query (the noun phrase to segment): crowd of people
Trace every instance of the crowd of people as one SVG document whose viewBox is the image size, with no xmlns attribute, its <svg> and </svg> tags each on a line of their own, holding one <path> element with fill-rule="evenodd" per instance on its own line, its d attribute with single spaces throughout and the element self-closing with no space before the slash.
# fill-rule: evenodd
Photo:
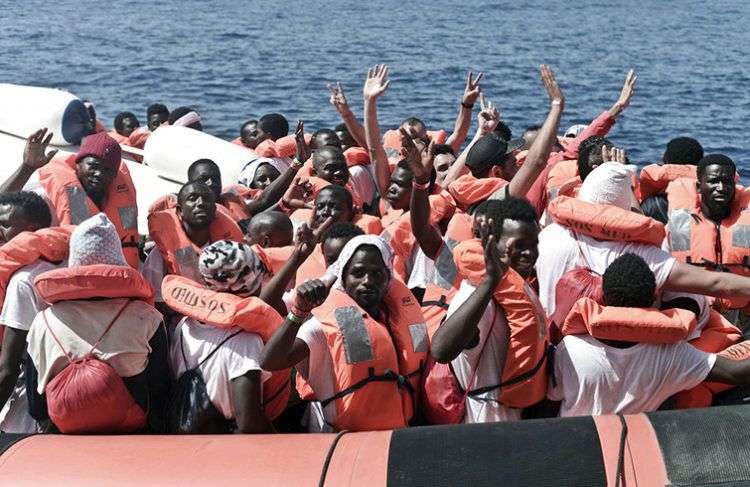
<svg viewBox="0 0 750 487">
<path fill-rule="evenodd" d="M 0 187 L 0 323 L 5 328 L 0 351 L 0 430 L 7 432 L 115 433 L 239 433 L 365 431 L 433 424 L 478 423 L 562 416 L 638 413 L 664 408 L 703 407 L 743 400 L 743 387 L 750 384 L 750 342 L 743 342 L 750 292 L 750 191 L 740 185 L 735 163 L 723 154 L 706 154 L 697 139 L 682 136 L 668 141 L 662 161 L 636 170 L 625 152 L 606 137 L 635 94 L 636 75 L 630 70 L 615 104 L 587 123 L 559 131 L 566 100 L 549 66 L 539 68 L 549 110 L 545 119 L 516 138 L 481 89 L 482 74 L 468 73 L 453 130 L 434 129 L 412 115 L 393 130 L 381 131 L 377 111 L 379 99 L 391 89 L 385 64 L 369 69 L 363 89 L 362 121 L 352 110 L 340 84 L 329 86 L 331 102 L 343 123 L 308 134 L 300 120 L 291 134 L 287 118 L 274 112 L 243 123 L 235 143 L 249 152 L 237 181 L 224 181 L 217 160 L 185 161 L 187 181 L 176 194 L 165 194 L 148 209 L 148 235 L 139 234 L 136 190 L 121 147 L 143 147 L 151 133 L 172 125 L 202 131 L 200 113 L 189 107 L 149 106 L 145 128 L 131 111 L 118 114 L 109 133 L 89 103 L 89 130 L 77 153 L 64 157 L 48 147 L 52 135 L 43 127 L 28 138 L 20 166 Z M 476 112 L 476 133 L 468 135 Z"/>
</svg>

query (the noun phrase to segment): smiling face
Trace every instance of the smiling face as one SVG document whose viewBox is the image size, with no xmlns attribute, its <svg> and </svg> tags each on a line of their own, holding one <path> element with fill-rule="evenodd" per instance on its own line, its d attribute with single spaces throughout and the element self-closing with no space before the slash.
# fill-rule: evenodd
<svg viewBox="0 0 750 487">
<path fill-rule="evenodd" d="M 714 164 L 706 167 L 704 172 L 698 180 L 697 185 L 701 198 L 701 203 L 711 219 L 720 220 L 727 217 L 731 212 L 731 206 L 734 199 L 736 190 L 734 180 L 734 173 L 729 166 Z"/>
<path fill-rule="evenodd" d="M 343 273 L 343 284 L 345 292 L 361 307 L 371 315 L 381 304 L 386 294 L 390 280 L 390 273 L 384 262 L 380 253 L 375 247 L 364 245 L 356 250 L 345 267 Z"/>
<path fill-rule="evenodd" d="M 312 174 L 333 184 L 345 186 L 349 179 L 349 172 L 343 152 L 339 148 L 329 147 L 323 147 L 314 152 Z"/>
<path fill-rule="evenodd" d="M 529 222 L 505 219 L 503 225 L 502 236 L 498 243 L 500 249 L 506 248 L 508 241 L 512 239 L 512 244 L 510 248 L 507 248 L 507 264 L 524 278 L 528 278 L 533 272 L 536 261 L 538 257 L 538 236 L 539 230 L 537 225 Z"/>
<path fill-rule="evenodd" d="M 114 166 L 92 156 L 86 156 L 76 163 L 76 174 L 87 195 L 95 200 L 99 199 L 105 195 L 116 176 L 118 170 Z"/>
</svg>

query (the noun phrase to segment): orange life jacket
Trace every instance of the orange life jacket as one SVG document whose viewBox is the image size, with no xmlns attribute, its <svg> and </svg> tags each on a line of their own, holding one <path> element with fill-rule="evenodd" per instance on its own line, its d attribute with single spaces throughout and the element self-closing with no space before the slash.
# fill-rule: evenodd
<svg viewBox="0 0 750 487">
<path fill-rule="evenodd" d="M 493 293 L 493 298 L 502 308 L 510 330 L 510 338 L 505 365 L 498 385 L 501 389 L 500 402 L 509 407 L 520 408 L 532 405 L 542 400 L 546 396 L 547 378 L 546 362 L 548 337 L 546 316 L 539 300 L 531 286 L 513 269 L 509 268 Z M 477 238 L 458 244 L 454 250 L 454 259 L 460 275 L 476 287 L 480 284 L 486 272 L 481 241 Z"/>
<path fill-rule="evenodd" d="M 294 133 L 280 138 L 275 141 L 275 146 L 277 157 L 293 158 L 296 154 L 296 139 Z M 306 133 L 304 135 L 305 142 L 309 146 L 312 138 L 312 134 Z"/>
<path fill-rule="evenodd" d="M 258 334 L 265 344 L 285 320 L 273 308 L 257 297 L 240 297 L 230 293 L 212 291 L 192 280 L 181 276 L 172 275 L 164 277 L 161 290 L 164 301 L 171 308 L 180 314 L 219 328 L 230 328 L 236 326 L 246 331 Z M 275 419 L 286 407 L 290 390 L 289 383 L 290 374 L 288 369 L 273 372 L 270 379 L 263 383 L 264 412 L 269 419 Z"/>
<path fill-rule="evenodd" d="M 609 205 L 590 203 L 566 196 L 559 196 L 551 201 L 547 209 L 548 213 L 555 222 L 577 232 L 594 238 L 598 240 L 613 241 L 628 241 L 660 246 L 665 238 L 665 230 L 664 225 L 653 219 L 640 214 Z"/>
<path fill-rule="evenodd" d="M 198 260 L 202 249 L 196 245 L 189 239 L 182 226 L 182 223 L 174 208 L 149 214 L 148 219 L 149 232 L 163 258 L 166 270 L 171 274 L 176 274 L 197 280 L 201 280 L 198 271 Z M 210 243 L 222 240 L 232 240 L 238 242 L 243 242 L 243 235 L 239 227 L 232 219 L 221 213 L 217 212 L 210 228 Z"/>
<path fill-rule="evenodd" d="M 562 160 L 551 168 L 547 175 L 546 190 L 548 196 L 548 200 L 551 201 L 558 196 L 560 187 L 575 177 L 579 176 L 577 160 Z"/>
<path fill-rule="evenodd" d="M 383 230 L 382 224 L 380 219 L 374 216 L 360 213 L 356 213 L 353 218 L 352 223 L 361 229 L 367 234 L 372 235 L 380 235 Z M 313 211 L 312 209 L 296 209 L 290 216 L 291 221 L 297 225 L 309 222 Z"/>
<path fill-rule="evenodd" d="M 217 203 L 227 209 L 235 221 L 251 218 L 254 216 L 247 211 L 246 200 L 251 200 L 257 197 L 263 190 L 248 188 L 240 184 L 236 184 L 225 187 Z"/>
<path fill-rule="evenodd" d="M 155 200 L 148 209 L 148 214 L 150 215 L 157 212 L 176 208 L 177 204 L 177 194 L 166 194 Z M 222 201 L 217 201 L 216 209 L 216 213 L 224 215 L 225 217 L 235 221 L 238 221 L 230 209 L 224 205 Z"/>
<path fill-rule="evenodd" d="M 34 281 L 34 285 L 38 294 L 46 303 L 53 304 L 60 301 L 99 298 L 131 298 L 145 301 L 152 305 L 154 301 L 154 291 L 149 283 L 139 271 L 128 266 L 99 264 L 74 267 L 69 267 L 50 270 L 37 276 Z"/>
<path fill-rule="evenodd" d="M 637 197 L 640 202 L 656 194 L 665 192 L 669 183 L 680 178 L 697 179 L 697 168 L 695 165 L 681 164 L 652 164 L 642 168 L 639 176 L 640 182 Z"/>
<path fill-rule="evenodd" d="M 383 146 L 390 164 L 397 164 L 402 158 L 400 154 L 401 148 L 401 135 L 399 130 L 387 130 L 383 136 Z M 445 130 L 441 130 L 435 131 L 427 131 L 427 137 L 437 144 L 444 144 L 447 139 L 448 135 Z"/>
<path fill-rule="evenodd" d="M 334 289 L 322 305 L 311 312 L 319 320 L 326 337 L 333 364 L 334 395 L 329 398 L 318 397 L 324 407 L 330 403 L 335 403 L 336 415 L 334 429 L 339 430 L 361 431 L 394 429 L 407 426 L 414 415 L 421 379 L 422 368 L 429 352 L 429 343 L 426 326 L 418 303 L 406 286 L 393 278 L 384 301 L 387 312 L 387 323 L 383 324 L 370 317 L 343 291 Z"/>
<path fill-rule="evenodd" d="M 310 255 L 297 270 L 295 283 L 298 285 L 308 280 L 320 278 L 327 270 L 327 266 L 322 251 L 321 244 L 317 244 Z"/>
<path fill-rule="evenodd" d="M 20 269 L 40 259 L 52 262 L 59 262 L 68 259 L 70 235 L 75 227 L 70 226 L 41 229 L 33 232 L 22 232 L 0 247 L 0 309 L 2 308 L 8 284 L 13 274 Z"/>
<path fill-rule="evenodd" d="M 129 143 L 129 137 L 119 134 L 114 128 L 107 132 L 107 135 L 113 139 L 119 144 L 123 145 L 128 145 Z"/>
<path fill-rule="evenodd" d="M 562 336 L 587 334 L 599 339 L 646 343 L 675 343 L 686 339 L 695 327 L 697 323 L 694 313 L 681 309 L 673 309 L 661 310 L 654 308 L 629 308 L 610 306 L 604 306 L 589 298 L 581 298 L 574 305 L 560 329 Z"/>
<path fill-rule="evenodd" d="M 467 211 L 472 206 L 480 202 L 490 199 L 504 199 L 507 190 L 505 188 L 509 183 L 503 179 L 491 177 L 478 179 L 470 174 L 465 174 L 454 181 L 448 186 L 448 191 L 455 201 L 457 207 L 463 211 Z"/>
<path fill-rule="evenodd" d="M 100 212 L 104 212 L 115 227 L 121 240 L 124 255 L 129 265 L 137 269 L 140 262 L 138 248 L 139 237 L 138 230 L 138 211 L 135 188 L 126 164 L 121 163 L 118 172 L 110 186 L 104 201 L 104 208 L 100 210 L 87 195 L 76 174 L 75 165 L 75 154 L 63 159 L 54 159 L 39 171 L 40 182 L 51 202 L 60 225 L 76 225 Z"/>
<path fill-rule="evenodd" d="M 577 198 L 582 182 L 579 176 L 575 176 L 562 184 L 557 191 L 558 196 L 567 196 L 573 198 Z"/>
<path fill-rule="evenodd" d="M 272 158 L 280 157 L 277 150 L 276 144 L 272 139 L 267 139 L 261 143 L 253 150 L 258 156 Z"/>
<path fill-rule="evenodd" d="M 348 167 L 369 165 L 370 163 L 370 159 L 369 154 L 367 150 L 361 147 L 351 147 L 345 151 L 344 150 L 344 154 Z"/>
<path fill-rule="evenodd" d="M 241 137 L 238 137 L 230 141 L 232 144 L 237 145 L 251 151 L 253 151 L 253 149 L 251 149 L 245 145 L 242 141 Z"/>
<path fill-rule="evenodd" d="M 261 247 L 256 244 L 251 246 L 252 250 L 256 253 L 262 262 L 268 274 L 273 275 L 279 272 L 284 265 L 288 262 L 294 249 L 293 245 L 282 247 Z"/>
</svg>

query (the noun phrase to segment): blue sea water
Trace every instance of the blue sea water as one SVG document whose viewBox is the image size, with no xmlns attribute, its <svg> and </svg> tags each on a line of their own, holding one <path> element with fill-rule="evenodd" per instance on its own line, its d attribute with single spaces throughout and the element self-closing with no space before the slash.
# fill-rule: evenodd
<svg viewBox="0 0 750 487">
<path fill-rule="evenodd" d="M 422 3 L 375 0 L 364 2 L 257 2 L 232 0 L 155 2 L 140 0 L 117 2 L 61 0 L 0 1 L 0 82 L 62 87 L 95 103 L 100 117 L 109 128 L 118 111 L 134 111 L 145 124 L 145 107 L 159 101 L 171 107 L 193 105 L 203 114 L 205 131 L 227 139 L 237 136 L 242 121 L 276 110 L 292 120 L 304 118 L 308 131 L 340 123 L 336 111 L 329 105 L 326 83 L 342 81 L 354 112 L 361 115 L 361 88 L 368 65 L 387 62 L 392 68 L 392 85 L 380 104 L 381 125 L 390 128 L 409 115 L 419 116 L 432 128 L 452 128 L 467 70 L 484 71 L 483 88 L 517 136 L 528 125 L 542 122 L 548 103 L 537 72 L 539 63 L 551 64 L 568 100 L 561 129 L 575 123 L 586 123 L 616 101 L 625 74 L 632 66 L 640 76 L 634 102 L 610 134 L 640 164 L 658 161 L 669 138 L 681 135 L 697 137 L 709 152 L 723 152 L 732 157 L 749 176 L 747 122 L 750 109 L 750 63 L 748 59 L 750 3 L 745 0 L 698 1 L 694 0 L 557 2 L 541 0 L 521 2 L 435 1 Z"/>
</svg>

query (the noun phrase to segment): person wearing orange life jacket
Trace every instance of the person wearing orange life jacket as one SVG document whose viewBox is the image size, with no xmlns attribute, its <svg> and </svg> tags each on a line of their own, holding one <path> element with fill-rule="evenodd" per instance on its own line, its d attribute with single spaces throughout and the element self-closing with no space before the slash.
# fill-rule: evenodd
<svg viewBox="0 0 750 487">
<path fill-rule="evenodd" d="M 266 345 L 261 364 L 266 370 L 277 370 L 297 364 L 298 370 L 311 386 L 319 403 L 312 403 L 310 431 L 348 430 L 357 431 L 392 429 L 407 426 L 415 413 L 421 378 L 421 370 L 429 349 L 426 327 L 417 301 L 399 280 L 391 278 L 391 250 L 380 237 L 364 235 L 350 239 L 331 269 L 337 275 L 329 295 L 327 284 L 319 280 L 308 281 L 297 287 L 295 302 L 283 325 Z"/>
<path fill-rule="evenodd" d="M 55 151 L 44 156 L 44 151 L 52 134 L 43 139 L 36 137 L 45 131 L 38 131 L 29 138 L 22 165 L 3 185 L 0 191 L 16 191 L 21 189 L 35 170 L 39 168 L 39 186 L 32 189 L 46 198 L 53 214 L 53 224 L 74 225 L 103 210 L 117 228 L 128 263 L 136 269 L 140 264 L 138 246 L 139 238 L 137 224 L 138 210 L 136 200 L 136 191 L 127 166 L 121 162 L 121 150 L 119 144 L 104 133 L 98 133 L 84 139 L 77 154 L 64 158 L 52 159 Z M 35 146 L 36 156 L 31 156 L 29 152 Z"/>
<path fill-rule="evenodd" d="M 278 248 L 292 245 L 294 233 L 291 219 L 284 213 L 277 211 L 264 211 L 252 217 L 252 219 L 237 222 L 245 235 L 245 242 L 251 245 L 257 245 L 263 248 Z"/>
<path fill-rule="evenodd" d="M 345 187 L 331 184 L 321 189 L 315 198 L 313 210 L 303 209 L 297 210 L 289 216 L 296 227 L 303 222 L 312 221 L 313 226 L 317 226 L 328 217 L 332 217 L 335 222 L 344 221 L 349 221 L 360 227 L 367 234 L 379 235 L 383 230 L 382 224 L 379 218 L 362 213 L 355 208 L 352 195 Z"/>
<path fill-rule="evenodd" d="M 145 427 L 154 432 L 163 432 L 163 410 L 168 389 L 167 338 L 162 316 L 153 306 L 153 290 L 140 273 L 126 265 L 115 227 L 102 212 L 77 226 L 71 235 L 68 267 L 48 271 L 36 277 L 35 287 L 40 296 L 52 306 L 36 315 L 27 336 L 29 361 L 27 365 L 30 413 L 39 421 L 49 420 L 62 431 L 110 433 L 136 431 Z M 69 363 L 89 353 L 109 365 L 122 380 L 129 396 L 129 404 L 108 404 L 97 411 L 70 409 L 51 401 L 51 388 L 68 401 L 73 400 L 85 390 L 86 385 L 77 378 L 63 383 L 57 382 L 55 377 L 76 365 Z M 112 429 L 84 429 L 90 418 L 80 416 L 94 414 Z M 100 393 L 96 398 L 80 398 L 88 403 L 92 400 L 107 404 L 107 394 Z M 121 418 L 106 415 L 123 414 Z M 41 394 L 46 392 L 47 401 Z"/>
<path fill-rule="evenodd" d="M 141 126 L 136 116 L 131 112 L 119 112 L 114 120 L 114 128 L 107 134 L 120 144 L 128 144 L 132 133 Z"/>
<path fill-rule="evenodd" d="M 669 183 L 676 179 L 684 177 L 694 179 L 696 178 L 696 167 L 698 163 L 704 156 L 704 151 L 701 145 L 697 140 L 690 137 L 678 137 L 669 141 L 666 147 L 661 164 L 651 164 L 642 168 L 639 176 L 638 195 L 638 200 L 642 203 L 649 198 L 659 195 L 663 196 Z"/>
<path fill-rule="evenodd" d="M 735 185 L 736 166 L 729 157 L 718 154 L 710 154 L 701 159 L 697 167 L 697 180 L 685 178 L 676 179 L 667 186 L 667 198 L 669 203 L 668 246 L 674 256 L 682 262 L 702 266 L 710 270 L 728 271 L 746 276 L 750 275 L 750 263 L 749 259 L 750 237 L 746 237 L 744 230 L 750 222 L 750 215 L 746 211 L 750 201 L 750 195 L 743 189 L 737 189 Z M 714 305 L 722 311 L 741 308 L 747 305 L 747 300 L 739 299 L 721 300 Z"/>
<path fill-rule="evenodd" d="M 240 136 L 230 141 L 234 144 L 253 150 L 257 147 L 260 142 L 258 138 L 259 133 L 258 128 L 258 120 L 252 119 L 243 123 L 240 128 Z"/>
<path fill-rule="evenodd" d="M 536 256 L 536 235 L 538 231 L 533 207 L 524 200 L 513 198 L 505 200 L 488 202 L 484 221 L 481 226 L 484 263 L 459 251 L 465 242 L 456 248 L 456 263 L 463 280 L 449 307 L 445 320 L 432 336 L 432 355 L 437 362 L 451 364 L 456 378 L 462 388 L 472 391 L 467 395 L 464 422 L 469 423 L 504 421 L 521 419 L 521 409 L 544 400 L 546 389 L 546 361 L 547 333 L 546 318 L 535 294 L 522 275 L 530 273 Z"/>
<path fill-rule="evenodd" d="M 51 216 L 48 206 L 41 196 L 31 192 L 0 194 L 0 276 L 3 298 L 0 322 L 4 330 L 0 352 L 0 430 L 9 433 L 35 433 L 38 425 L 28 413 L 23 358 L 26 348 L 26 336 L 37 313 L 48 306 L 34 290 L 33 281 L 37 275 L 57 267 L 58 261 L 67 257 L 67 238 L 54 238 L 50 230 Z"/>
<path fill-rule="evenodd" d="M 589 335 L 566 335 L 554 354 L 556 384 L 550 387 L 549 398 L 561 402 L 560 416 L 611 414 L 635 414 L 654 411 L 671 395 L 707 380 L 737 385 L 747 385 L 750 381 L 750 362 L 747 351 L 747 342 L 740 343 L 719 354 L 705 353 L 684 341 L 673 343 L 637 343 L 593 338 Z M 603 289 L 606 305 L 603 310 L 613 306 L 625 322 L 635 314 L 644 317 L 642 326 L 661 327 L 667 315 L 661 315 L 661 322 L 644 318 L 654 313 L 652 306 L 657 286 L 653 273 L 643 259 L 633 254 L 626 253 L 611 262 L 603 276 Z M 588 326 L 592 317 L 583 314 L 584 324 Z M 611 320 L 616 320 L 616 313 L 611 313 Z M 569 318 L 581 318 L 572 313 Z"/>
<path fill-rule="evenodd" d="M 147 127 L 150 132 L 153 132 L 163 124 L 168 121 L 170 112 L 164 104 L 158 103 L 154 103 L 149 105 L 146 112 L 147 118 Z"/>
</svg>

